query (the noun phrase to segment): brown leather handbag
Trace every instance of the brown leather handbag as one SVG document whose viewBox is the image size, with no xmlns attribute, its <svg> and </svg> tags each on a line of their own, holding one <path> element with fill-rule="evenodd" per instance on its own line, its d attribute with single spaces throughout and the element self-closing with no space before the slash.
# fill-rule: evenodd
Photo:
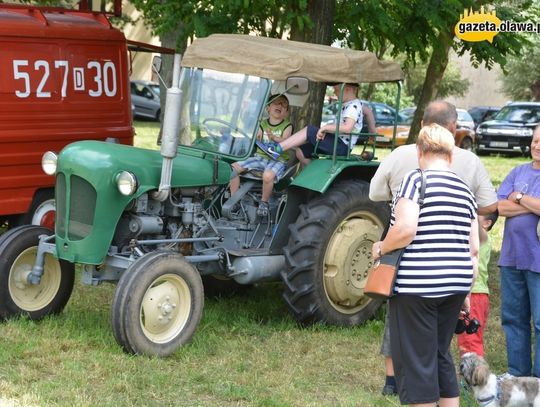
<svg viewBox="0 0 540 407">
<path fill-rule="evenodd" d="M 374 266 L 370 269 L 364 289 L 364 294 L 374 299 L 387 299 L 392 296 L 398 268 L 402 256 L 406 248 L 401 248 L 385 254 L 375 262 Z M 421 208 L 423 204 L 425 195 L 426 183 L 425 174 L 419 169 L 421 176 L 421 183 L 418 203 Z"/>
<path fill-rule="evenodd" d="M 394 285 L 397 275 L 398 266 L 405 248 L 402 248 L 383 255 L 375 264 L 370 271 L 364 289 L 364 294 L 375 299 L 386 299 L 392 296 Z"/>
</svg>

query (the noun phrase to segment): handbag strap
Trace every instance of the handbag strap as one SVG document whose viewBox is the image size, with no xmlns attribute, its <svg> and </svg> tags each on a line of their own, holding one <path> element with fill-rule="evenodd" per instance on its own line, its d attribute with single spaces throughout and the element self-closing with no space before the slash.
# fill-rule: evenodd
<svg viewBox="0 0 540 407">
<path fill-rule="evenodd" d="M 418 203 L 420 207 L 422 207 L 424 203 L 425 194 L 427 181 L 426 180 L 426 176 L 424 172 L 420 169 L 417 170 L 420 172 L 421 178 L 421 182 L 419 196 Z"/>
</svg>

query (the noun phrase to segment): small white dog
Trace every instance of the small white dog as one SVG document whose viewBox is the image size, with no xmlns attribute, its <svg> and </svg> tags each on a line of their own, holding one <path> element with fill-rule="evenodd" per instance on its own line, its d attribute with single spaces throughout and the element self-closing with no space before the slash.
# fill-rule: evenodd
<svg viewBox="0 0 540 407">
<path fill-rule="evenodd" d="M 463 355 L 461 359 L 460 368 L 460 372 L 467 384 L 473 389 L 474 395 L 480 407 L 540 407 L 540 379 L 533 377 L 514 377 L 509 375 L 497 378 L 494 374 L 490 372 L 487 362 L 481 357 L 476 354 L 471 352 Z"/>
</svg>

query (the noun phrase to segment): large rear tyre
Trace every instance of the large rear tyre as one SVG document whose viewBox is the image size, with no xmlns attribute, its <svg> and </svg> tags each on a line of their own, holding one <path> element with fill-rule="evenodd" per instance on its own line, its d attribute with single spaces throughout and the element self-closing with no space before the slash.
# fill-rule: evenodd
<svg viewBox="0 0 540 407">
<path fill-rule="evenodd" d="M 363 290 L 369 270 L 373 264 L 371 253 L 372 244 L 380 238 L 385 226 L 389 220 L 389 207 L 384 203 L 376 203 L 369 200 L 368 196 L 369 184 L 359 180 L 346 180 L 338 182 L 324 194 L 301 206 L 301 212 L 295 224 L 290 226 L 291 233 L 288 244 L 284 251 L 288 267 L 282 274 L 284 285 L 283 297 L 296 320 L 305 326 L 317 322 L 348 326 L 360 324 L 373 316 L 382 303 L 364 295 Z"/>
<path fill-rule="evenodd" d="M 40 284 L 35 285 L 28 282 L 27 278 L 31 271 L 36 258 L 39 241 L 39 236 L 53 234 L 49 229 L 38 226 L 22 226 L 10 230 L 3 235 L 0 241 L 0 318 L 5 319 L 24 315 L 33 320 L 38 320 L 48 315 L 60 313 L 67 303 L 72 293 L 74 281 L 74 264 L 58 259 L 51 254 L 45 254 L 44 272 L 42 276 Z"/>
<path fill-rule="evenodd" d="M 204 302 L 203 287 L 199 273 L 178 253 L 161 251 L 147 254 L 131 265 L 124 273 L 118 284 L 112 305 L 112 325 L 115 338 L 127 353 L 131 353 L 165 357 L 170 355 L 179 347 L 190 341 L 201 319 Z"/>
</svg>

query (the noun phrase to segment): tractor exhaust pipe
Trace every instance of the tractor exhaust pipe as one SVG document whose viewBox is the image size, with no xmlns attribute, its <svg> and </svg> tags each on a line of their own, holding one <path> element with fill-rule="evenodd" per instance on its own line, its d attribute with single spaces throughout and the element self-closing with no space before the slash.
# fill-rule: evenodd
<svg viewBox="0 0 540 407">
<path fill-rule="evenodd" d="M 163 159 L 160 184 L 158 190 L 152 194 L 153 198 L 159 201 L 165 201 L 168 197 L 170 193 L 173 161 L 177 154 L 178 138 L 180 123 L 182 92 L 179 87 L 180 69 L 180 65 L 181 59 L 179 54 L 175 54 L 174 59 L 172 82 L 172 86 L 167 90 L 165 110 L 162 129 L 161 152 Z"/>
</svg>

